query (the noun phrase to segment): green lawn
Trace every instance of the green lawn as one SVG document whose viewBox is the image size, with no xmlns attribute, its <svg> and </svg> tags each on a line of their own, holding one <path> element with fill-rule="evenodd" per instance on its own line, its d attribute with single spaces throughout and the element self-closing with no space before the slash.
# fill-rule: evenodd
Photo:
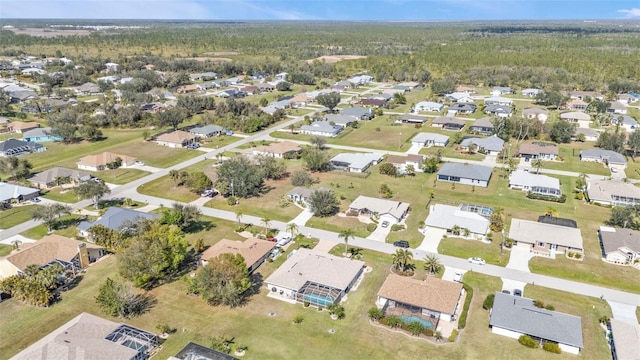
<svg viewBox="0 0 640 360">
<path fill-rule="evenodd" d="M 580 161 L 579 155 L 580 150 L 593 148 L 592 144 L 586 143 L 575 142 L 570 144 L 565 144 L 559 145 L 559 155 L 564 161 L 544 161 L 542 168 L 547 169 L 559 170 L 598 175 L 609 175 L 610 171 L 602 164 L 593 162 Z"/>
<path fill-rule="evenodd" d="M 228 145 L 233 143 L 242 139 L 242 138 L 235 136 L 215 136 L 213 137 L 205 138 L 200 140 L 200 144 L 204 147 L 214 149 Z"/>
<path fill-rule="evenodd" d="M 160 168 L 166 168 L 177 164 L 202 154 L 200 150 L 182 149 L 176 149 L 158 145 L 153 142 L 148 142 L 140 138 L 109 150 L 115 153 L 132 156 L 143 162 L 147 165 Z M 233 138 L 237 140 L 239 138 Z"/>
<path fill-rule="evenodd" d="M 3 257 L 9 255 L 13 249 L 14 249 L 12 245 L 10 245 L 0 244 L 0 257 Z"/>
<path fill-rule="evenodd" d="M 71 238 L 74 238 L 78 233 L 76 226 L 81 222 L 79 221 L 85 220 L 85 217 L 74 214 L 73 214 L 62 217 L 59 223 L 52 232 L 59 235 Z M 41 224 L 37 226 L 25 231 L 19 234 L 31 239 L 38 240 L 49 234 L 46 224 Z"/>
<path fill-rule="evenodd" d="M 141 178 L 150 174 L 147 172 L 139 169 L 131 168 L 120 168 L 112 170 L 105 170 L 97 172 L 88 172 L 93 176 L 98 178 L 108 183 L 122 185 Z"/>
<path fill-rule="evenodd" d="M 7 229 L 32 219 L 31 218 L 31 213 L 35 210 L 38 205 L 24 205 L 22 206 L 15 206 L 10 209 L 0 211 L 0 229 Z"/>
<path fill-rule="evenodd" d="M 199 198 L 199 194 L 194 193 L 187 186 L 176 186 L 175 184 L 168 175 L 167 175 L 142 185 L 137 190 L 141 193 L 147 195 L 183 202 L 190 202 Z M 181 170 L 189 172 L 189 173 L 199 171 L 205 172 L 210 171 L 212 165 L 217 162 L 214 160 L 204 160 Z"/>
<path fill-rule="evenodd" d="M 625 169 L 625 173 L 627 178 L 636 179 L 640 179 L 640 157 L 634 158 L 631 156 L 626 156 L 627 162 L 627 168 Z"/>
<path fill-rule="evenodd" d="M 76 203 L 79 199 L 72 188 L 64 189 L 60 187 L 56 187 L 54 188 L 45 190 L 41 190 L 42 197 L 45 198 L 56 201 L 68 203 Z"/>
<path fill-rule="evenodd" d="M 486 243 L 476 240 L 469 240 L 465 239 L 448 237 L 440 242 L 438 249 L 438 253 L 445 255 L 453 256 L 462 258 L 479 257 L 483 258 L 487 263 L 499 266 L 506 266 L 509 260 L 509 254 L 508 250 L 501 254 L 500 247 L 500 241 L 495 241 L 491 243 Z"/>
<path fill-rule="evenodd" d="M 322 218 L 313 216 L 306 224 L 306 226 L 336 232 L 340 232 L 346 228 L 353 230 L 355 236 L 365 238 L 371 234 L 371 232 L 367 230 L 367 224 L 360 222 L 357 218 L 351 217 L 341 217 L 335 216 Z"/>
</svg>

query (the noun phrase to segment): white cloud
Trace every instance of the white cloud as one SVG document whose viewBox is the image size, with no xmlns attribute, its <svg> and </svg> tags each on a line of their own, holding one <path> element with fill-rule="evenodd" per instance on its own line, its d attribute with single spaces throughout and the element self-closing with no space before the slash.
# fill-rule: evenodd
<svg viewBox="0 0 640 360">
<path fill-rule="evenodd" d="M 640 17 L 640 8 L 633 8 L 629 9 L 620 9 L 616 11 L 619 13 L 625 14 L 624 17 L 627 18 L 631 18 Z"/>
</svg>

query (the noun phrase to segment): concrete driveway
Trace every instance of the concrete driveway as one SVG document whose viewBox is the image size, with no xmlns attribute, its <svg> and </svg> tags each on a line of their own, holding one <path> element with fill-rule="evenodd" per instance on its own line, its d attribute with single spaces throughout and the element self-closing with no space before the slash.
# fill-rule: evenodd
<svg viewBox="0 0 640 360">
<path fill-rule="evenodd" d="M 305 208 L 305 209 L 290 222 L 292 222 L 299 226 L 305 226 L 305 225 L 309 219 L 310 220 L 313 216 L 313 214 L 309 208 Z"/>
<path fill-rule="evenodd" d="M 442 239 L 442 237 L 446 234 L 446 230 L 442 229 L 435 228 L 429 227 L 425 227 L 424 234 L 425 235 L 422 243 L 417 249 L 432 253 L 438 253 L 438 248 L 439 244 Z"/>
<path fill-rule="evenodd" d="M 625 304 L 613 301 L 607 301 L 612 311 L 613 318 L 635 324 L 637 324 L 638 320 L 636 314 L 636 307 L 632 305 Z"/>
<path fill-rule="evenodd" d="M 468 271 L 461 269 L 457 268 L 448 266 L 445 266 L 445 270 L 442 277 L 442 280 L 454 281 L 454 278 L 456 273 L 461 273 L 464 277 L 464 274 Z"/>
<path fill-rule="evenodd" d="M 386 238 L 390 232 L 391 230 L 391 226 L 396 223 L 395 220 L 388 219 L 383 217 L 381 217 L 378 224 L 377 225 L 376 230 L 370 234 L 366 239 L 373 240 L 382 242 L 386 242 Z M 389 224 L 386 228 L 382 226 L 382 224 L 385 220 L 389 222 Z"/>
<path fill-rule="evenodd" d="M 528 265 L 528 261 L 535 256 L 531 252 L 529 246 L 513 246 L 511 250 L 509 261 L 506 267 L 512 269 L 520 270 L 521 271 L 530 272 Z"/>
<path fill-rule="evenodd" d="M 522 290 L 522 296 L 525 296 L 524 291 L 524 289 L 527 284 L 527 282 L 518 281 L 509 279 L 502 278 L 503 283 L 502 290 L 508 290 L 512 294 L 515 289 L 519 289 Z"/>
</svg>

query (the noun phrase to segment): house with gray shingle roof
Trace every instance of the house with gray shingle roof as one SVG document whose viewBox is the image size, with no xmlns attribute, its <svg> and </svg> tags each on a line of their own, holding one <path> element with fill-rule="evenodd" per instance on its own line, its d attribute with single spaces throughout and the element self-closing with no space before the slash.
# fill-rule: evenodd
<svg viewBox="0 0 640 360">
<path fill-rule="evenodd" d="M 580 160 L 583 161 L 600 162 L 607 166 L 612 166 L 618 168 L 619 170 L 623 170 L 626 168 L 627 164 L 626 158 L 621 154 L 611 150 L 597 149 L 586 149 L 580 151 Z"/>
<path fill-rule="evenodd" d="M 316 121 L 309 125 L 304 125 L 299 128 L 302 134 L 323 136 L 330 137 L 334 137 L 339 134 L 342 130 L 341 126 L 336 125 L 332 125 L 329 121 Z"/>
<path fill-rule="evenodd" d="M 437 173 L 437 181 L 449 182 L 467 185 L 471 185 L 483 187 L 487 187 L 492 175 L 492 168 L 487 166 L 471 164 L 451 163 L 445 163 Z"/>
<path fill-rule="evenodd" d="M 476 138 L 476 137 L 464 139 L 460 144 L 460 145 L 464 150 L 468 151 L 471 145 L 475 145 L 477 147 L 477 151 L 486 153 L 490 155 L 496 155 L 502 151 L 504 146 L 504 140 L 495 135 L 489 137 L 483 138 Z"/>
<path fill-rule="evenodd" d="M 604 260 L 611 263 L 623 265 L 633 265 L 636 261 L 640 260 L 640 232 L 630 229 L 601 226 L 598 232 L 599 237 Z"/>
<path fill-rule="evenodd" d="M 486 106 L 493 105 L 498 105 L 507 106 L 512 104 L 512 100 L 507 98 L 496 96 L 493 97 L 485 98 L 484 103 Z"/>
<path fill-rule="evenodd" d="M 417 134 L 410 140 L 413 145 L 420 145 L 424 147 L 429 147 L 433 146 L 444 147 L 449 143 L 449 137 L 445 135 L 434 133 L 430 133 L 422 132 Z"/>
<path fill-rule="evenodd" d="M 34 153 L 46 151 L 47 148 L 40 144 L 39 143 L 23 141 L 15 138 L 11 138 L 5 141 L 0 142 L 0 157 L 16 156 L 29 153 Z"/>
<path fill-rule="evenodd" d="M 339 126 L 342 128 L 345 128 L 353 123 L 357 121 L 354 117 L 346 115 L 340 114 L 326 114 L 324 118 L 327 121 L 334 124 L 334 125 Z"/>
<path fill-rule="evenodd" d="M 91 175 L 90 173 L 77 170 L 60 167 L 56 167 L 43 171 L 28 179 L 28 181 L 36 186 L 43 188 L 55 187 L 61 179 L 65 180 L 62 182 L 78 183 L 82 181 L 87 181 L 91 179 Z"/>
<path fill-rule="evenodd" d="M 612 125 L 617 125 L 619 122 L 621 127 L 625 129 L 625 131 L 630 132 L 634 131 L 638 128 L 638 124 L 637 120 L 632 117 L 628 115 L 620 114 L 622 115 L 612 115 L 611 122 Z"/>
<path fill-rule="evenodd" d="M 93 222 L 86 221 L 82 221 L 77 227 L 80 233 L 80 235 L 86 237 L 90 235 L 89 230 L 92 226 L 101 225 L 113 230 L 118 230 L 123 226 L 127 226 L 128 223 L 143 220 L 150 220 L 161 217 L 160 215 L 118 207 L 110 207 L 99 219 Z"/>
<path fill-rule="evenodd" d="M 473 133 L 484 135 L 489 135 L 493 134 L 494 126 L 492 118 L 488 117 L 484 117 L 477 120 L 470 126 L 469 131 Z"/>
<path fill-rule="evenodd" d="M 493 115 L 504 118 L 509 117 L 510 117 L 513 111 L 513 110 L 510 106 L 500 105 L 487 105 L 484 110 L 485 114 L 489 115 Z"/>
<path fill-rule="evenodd" d="M 442 116 L 435 118 L 432 122 L 432 127 L 438 127 L 444 130 L 448 130 L 459 131 L 467 124 L 464 120 L 453 117 L 447 116 Z"/>
<path fill-rule="evenodd" d="M 383 159 L 383 155 L 379 153 L 342 153 L 333 157 L 330 162 L 334 170 L 350 172 L 358 172 L 358 173 L 366 171 L 369 167 L 377 164 Z"/>
<path fill-rule="evenodd" d="M 478 106 L 472 103 L 456 103 L 451 105 L 448 109 L 448 113 L 453 115 L 458 114 L 471 114 L 475 112 Z"/>
<path fill-rule="evenodd" d="M 353 117 L 357 120 L 368 120 L 374 117 L 373 110 L 369 108 L 360 107 L 355 105 L 354 107 L 350 107 L 344 108 L 340 110 L 340 114 Z"/>
<path fill-rule="evenodd" d="M 190 129 L 189 132 L 200 137 L 208 137 L 220 135 L 225 133 L 226 131 L 227 130 L 223 127 L 218 125 L 204 125 L 206 126 L 197 127 Z"/>
<path fill-rule="evenodd" d="M 580 317 L 536 307 L 531 299 L 498 292 L 496 292 L 490 316 L 489 325 L 492 329 L 492 333 L 516 339 L 523 335 L 528 335 L 542 342 L 547 341 L 558 343 L 562 351 L 577 355 L 584 346 L 582 327 L 582 321 Z"/>
<path fill-rule="evenodd" d="M 402 202 L 385 199 L 375 198 L 360 195 L 349 206 L 349 211 L 355 212 L 359 215 L 377 216 L 380 219 L 385 219 L 392 220 L 399 223 L 407 214 L 409 210 L 410 204 Z"/>
</svg>

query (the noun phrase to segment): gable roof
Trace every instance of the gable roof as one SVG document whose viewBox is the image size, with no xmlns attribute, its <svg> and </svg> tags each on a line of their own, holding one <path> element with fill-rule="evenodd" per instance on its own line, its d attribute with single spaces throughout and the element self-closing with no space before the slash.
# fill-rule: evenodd
<svg viewBox="0 0 640 360">
<path fill-rule="evenodd" d="M 449 163 L 445 163 L 438 172 L 438 175 L 443 175 L 471 179 L 486 181 L 490 180 L 492 173 L 492 168 L 487 166 L 471 164 Z"/>
<path fill-rule="evenodd" d="M 519 154 L 536 155 L 543 154 L 547 154 L 558 155 L 558 148 L 556 144 L 549 143 L 526 143 L 520 145 L 519 150 Z M 546 144 L 542 146 L 541 144 Z"/>
<path fill-rule="evenodd" d="M 32 129 L 40 127 L 40 124 L 35 122 L 34 122 L 13 121 L 9 123 L 8 127 L 15 130 L 19 130 L 23 131 L 25 130 Z"/>
<path fill-rule="evenodd" d="M 357 120 L 352 116 L 341 114 L 326 114 L 325 116 L 325 120 L 339 125 L 346 126 Z"/>
<path fill-rule="evenodd" d="M 0 202 L 4 202 L 12 199 L 16 199 L 21 196 L 25 196 L 39 193 L 38 189 L 17 185 L 4 182 L 0 182 Z"/>
<path fill-rule="evenodd" d="M 428 141 L 432 141 L 436 143 L 444 143 L 448 142 L 449 138 L 450 137 L 445 135 L 434 133 L 421 132 L 421 133 L 416 134 L 411 140 L 411 142 L 424 143 Z"/>
<path fill-rule="evenodd" d="M 560 190 L 560 183 L 559 179 L 552 177 L 540 174 L 534 174 L 527 171 L 521 170 L 515 170 L 509 177 L 509 183 L 522 186 L 535 186 L 556 189 Z"/>
<path fill-rule="evenodd" d="M 81 230 L 87 230 L 91 227 L 97 225 L 102 225 L 112 230 L 116 230 L 126 223 L 130 221 L 134 222 L 140 219 L 152 219 L 159 218 L 161 215 L 117 207 L 110 207 L 97 221 L 93 222 L 83 221 L 77 227 Z"/>
<path fill-rule="evenodd" d="M 287 192 L 287 195 L 291 196 L 296 195 L 297 195 L 304 198 L 309 198 L 312 194 L 314 190 L 307 188 L 298 186 Z"/>
<path fill-rule="evenodd" d="M 206 126 L 197 127 L 190 129 L 190 132 L 194 134 L 201 135 L 206 135 L 214 133 L 224 132 L 225 128 L 221 126 L 217 125 L 204 125 Z"/>
<path fill-rule="evenodd" d="M 310 125 L 304 125 L 299 128 L 304 131 L 316 132 L 329 133 L 334 135 L 340 132 L 341 128 L 339 126 L 333 125 L 327 121 L 315 121 Z"/>
<path fill-rule="evenodd" d="M 610 104 L 609 109 L 616 110 L 626 110 L 626 106 L 620 102 L 618 101 L 611 101 Z"/>
<path fill-rule="evenodd" d="M 619 360 L 627 359 L 631 359 L 635 360 L 640 359 L 640 324 L 628 322 L 612 318 L 610 322 L 616 356 Z"/>
<path fill-rule="evenodd" d="M 586 149 L 580 151 L 580 155 L 581 159 L 588 158 L 586 159 L 591 159 L 606 160 L 610 164 L 626 164 L 627 162 L 625 157 L 621 154 L 611 150 L 597 149 Z"/>
<path fill-rule="evenodd" d="M 484 102 L 486 104 L 496 103 L 501 104 L 510 104 L 512 103 L 512 99 L 496 96 L 498 97 L 490 97 L 485 99 Z"/>
<path fill-rule="evenodd" d="M 543 223 L 520 219 L 512 218 L 510 227 L 508 237 L 520 242 L 531 244 L 535 244 L 540 241 L 548 243 L 555 244 L 576 249 L 583 249 L 583 240 L 579 229 L 551 224 Z"/>
<path fill-rule="evenodd" d="M 423 161 L 423 156 L 421 155 L 414 154 L 410 154 L 406 156 L 398 156 L 388 155 L 385 160 L 390 163 L 395 164 L 400 164 L 404 165 L 408 162 L 412 162 L 419 163 Z"/>
<path fill-rule="evenodd" d="M 383 155 L 379 153 L 340 153 L 333 157 L 330 161 L 333 163 L 343 163 L 348 164 L 349 167 L 353 168 L 360 169 L 364 168 L 373 162 L 379 162 L 383 157 Z"/>
<path fill-rule="evenodd" d="M 131 163 L 135 161 L 134 157 L 107 152 L 102 153 L 93 155 L 88 155 L 84 157 L 79 160 L 78 165 L 90 166 L 93 167 L 104 166 L 109 163 L 115 161 L 115 159 L 119 157 L 125 163 Z"/>
<path fill-rule="evenodd" d="M 222 239 L 202 253 L 201 258 L 204 260 L 209 260 L 224 254 L 240 254 L 244 259 L 247 267 L 251 267 L 264 256 L 272 251 L 276 244 L 275 242 L 253 238 L 249 238 L 244 241 L 235 241 L 226 239 Z"/>
<path fill-rule="evenodd" d="M 51 234 L 34 243 L 28 244 L 24 244 L 19 251 L 7 256 L 6 259 L 22 271 L 28 266 L 32 264 L 43 266 L 55 260 L 71 261 L 79 252 L 78 247 L 84 244 L 87 248 L 98 249 L 102 249 L 102 247 L 97 245 L 80 241 L 54 234 Z"/>
<path fill-rule="evenodd" d="M 471 128 L 476 127 L 489 128 L 493 129 L 494 127 L 493 121 L 492 118 L 486 116 L 484 117 L 479 119 L 475 121 L 471 127 Z"/>
<path fill-rule="evenodd" d="M 47 184 L 53 182 L 58 178 L 71 178 L 77 180 L 83 179 L 87 179 L 91 177 L 90 173 L 85 172 L 73 169 L 69 169 L 61 167 L 53 167 L 55 168 L 48 169 L 41 172 L 28 179 L 30 182 L 40 184 Z"/>
<path fill-rule="evenodd" d="M 529 107 L 522 110 L 522 112 L 523 115 L 536 115 L 536 116 L 540 114 L 548 115 L 548 110 L 541 108 L 533 107 Z"/>
<path fill-rule="evenodd" d="M 631 229 L 621 228 L 616 228 L 601 226 L 599 230 L 600 237 L 605 253 L 614 252 L 623 247 L 626 247 L 633 251 L 640 253 L 640 232 Z"/>
<path fill-rule="evenodd" d="M 6 155 L 12 155 L 19 154 L 26 151 L 33 152 L 45 147 L 39 143 L 29 142 L 13 138 L 9 138 L 9 139 L 0 143 L 0 153 L 4 153 Z"/>
<path fill-rule="evenodd" d="M 467 147 L 472 144 L 476 145 L 480 148 L 490 151 L 494 151 L 499 152 L 503 150 L 504 144 L 504 140 L 495 135 L 489 137 L 483 138 L 468 138 L 463 140 L 460 145 Z"/>
<path fill-rule="evenodd" d="M 425 221 L 425 225 L 438 228 L 447 229 L 451 229 L 455 226 L 468 229 L 473 233 L 480 234 L 486 234 L 490 223 L 488 219 L 478 214 L 479 213 L 464 211 L 457 207 L 443 204 L 435 204 L 430 207 L 429 215 Z"/>
<path fill-rule="evenodd" d="M 436 277 L 429 276 L 424 281 L 393 274 L 389 274 L 387 278 L 378 292 L 378 296 L 422 308 L 436 311 L 447 314 L 454 314 L 463 288 L 462 283 L 442 280 Z"/>
<path fill-rule="evenodd" d="M 463 126 L 467 123 L 464 120 L 453 117 L 443 116 L 439 116 L 433 120 L 432 124 L 439 124 L 443 125 L 448 124 L 453 124 Z"/>
<path fill-rule="evenodd" d="M 48 137 L 50 137 L 55 138 L 59 136 L 51 135 L 50 133 L 51 129 L 50 127 L 42 128 L 38 127 L 27 131 L 22 132 L 23 138 Z"/>
<path fill-rule="evenodd" d="M 581 348 L 584 348 L 582 329 L 582 322 L 580 317 L 535 307 L 531 299 L 496 292 L 492 311 L 490 317 L 490 325 L 556 342 Z"/>
<path fill-rule="evenodd" d="M 380 215 L 388 214 L 399 220 L 405 215 L 409 208 L 410 204 L 402 202 L 384 199 L 370 197 L 359 195 L 349 206 L 350 209 L 366 209 L 372 212 L 378 213 Z"/>
<path fill-rule="evenodd" d="M 344 115 L 353 116 L 360 118 L 364 116 L 368 116 L 371 115 L 371 110 L 366 108 L 355 106 L 356 107 L 352 107 L 344 108 L 340 110 L 340 114 Z"/>
<path fill-rule="evenodd" d="M 635 199 L 640 199 L 640 188 L 630 183 L 620 181 L 608 180 L 595 180 L 587 179 L 587 191 L 588 195 L 591 200 L 599 200 L 611 202 L 614 202 L 614 196 Z"/>
<path fill-rule="evenodd" d="M 290 255 L 288 259 L 265 280 L 265 283 L 296 290 L 301 289 L 307 282 L 311 282 L 331 287 L 337 289 L 345 290 L 362 270 L 365 265 L 363 261 L 356 260 L 339 257 L 305 248 L 300 248 L 294 253 Z"/>
<path fill-rule="evenodd" d="M 422 101 L 417 103 L 416 103 L 414 107 L 417 108 L 435 108 L 442 109 L 444 105 L 440 103 L 429 101 Z"/>
<path fill-rule="evenodd" d="M 500 105 L 496 104 L 494 105 L 487 105 L 485 108 L 485 113 L 498 113 L 511 114 L 513 109 L 509 106 L 505 105 Z"/>
<path fill-rule="evenodd" d="M 477 105 L 476 105 L 472 103 L 455 103 L 449 106 L 449 111 L 469 111 L 473 112 L 477 109 Z"/>
<path fill-rule="evenodd" d="M 472 99 L 468 92 L 454 92 L 452 93 L 446 94 L 445 97 L 454 101 L 458 101 L 465 98 L 473 100 Z"/>
<path fill-rule="evenodd" d="M 198 136 L 182 130 L 176 130 L 171 132 L 159 135 L 156 139 L 156 141 L 165 142 L 169 143 L 182 144 L 188 141 L 190 141 L 198 138 Z"/>
<path fill-rule="evenodd" d="M 561 119 L 570 120 L 587 121 L 591 120 L 591 116 L 583 112 L 566 112 L 559 115 Z"/>
</svg>

